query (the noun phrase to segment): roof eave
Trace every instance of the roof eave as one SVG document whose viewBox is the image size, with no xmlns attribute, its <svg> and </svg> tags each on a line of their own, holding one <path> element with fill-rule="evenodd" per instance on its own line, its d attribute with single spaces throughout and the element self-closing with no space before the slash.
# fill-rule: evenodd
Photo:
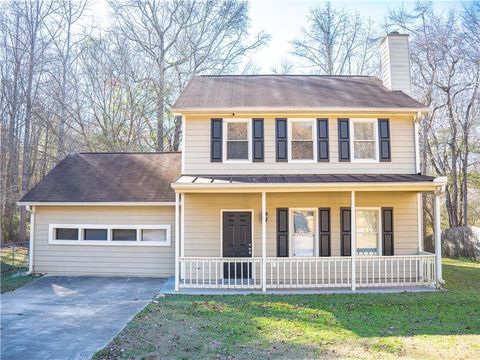
<svg viewBox="0 0 480 360">
<path fill-rule="evenodd" d="M 150 202 L 133 201 L 115 202 L 84 201 L 30 201 L 18 201 L 17 204 L 19 206 L 175 206 L 175 201 Z"/>
<path fill-rule="evenodd" d="M 355 113 L 402 113 L 427 114 L 432 110 L 428 107 L 208 107 L 174 107 L 170 109 L 174 115 L 197 114 L 228 113 L 277 113 L 281 114 L 290 113 Z"/>
<path fill-rule="evenodd" d="M 306 192 L 310 191 L 323 192 L 346 191 L 358 190 L 359 191 L 435 191 L 439 190 L 445 185 L 442 178 L 437 178 L 432 181 L 387 182 L 344 182 L 300 183 L 264 183 L 260 184 L 256 183 L 203 183 L 199 184 L 191 183 L 173 183 L 172 188 L 177 192 L 260 192 L 264 191 L 273 192 Z"/>
</svg>

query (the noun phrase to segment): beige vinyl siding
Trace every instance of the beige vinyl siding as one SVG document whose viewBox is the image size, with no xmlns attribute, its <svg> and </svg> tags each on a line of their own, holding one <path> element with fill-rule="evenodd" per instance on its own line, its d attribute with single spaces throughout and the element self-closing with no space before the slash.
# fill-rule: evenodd
<svg viewBox="0 0 480 360">
<path fill-rule="evenodd" d="M 275 116 L 269 115 L 255 115 L 251 117 L 263 117 L 265 121 L 265 135 L 264 139 L 265 153 L 264 162 L 242 163 L 226 163 L 210 162 L 210 116 L 187 116 L 184 123 L 184 169 L 183 174 L 187 175 L 244 174 L 346 174 L 356 173 L 367 174 L 415 174 L 415 148 L 413 116 L 386 114 L 364 116 L 344 115 L 329 115 L 329 139 L 330 161 L 326 162 L 305 163 L 283 162 L 276 162 L 275 137 Z M 337 119 L 342 117 L 355 118 L 390 118 L 391 150 L 391 162 L 361 163 L 338 161 L 338 130 Z M 308 118 L 327 117 L 326 115 L 313 115 Z"/>
<path fill-rule="evenodd" d="M 253 238 L 254 256 L 261 257 L 261 194 L 185 194 L 185 217 L 184 222 L 185 230 L 184 256 L 205 256 L 216 257 L 221 256 L 221 210 L 254 209 L 253 226 Z M 280 207 L 285 208 L 306 208 L 331 207 L 331 256 L 340 256 L 340 207 L 350 207 L 350 192 L 334 192 L 330 193 L 277 193 L 267 194 L 267 257 L 276 257 L 276 209 Z M 356 207 L 394 207 L 394 255 L 412 255 L 418 253 L 417 208 L 417 199 L 416 192 L 356 192 Z"/>
<path fill-rule="evenodd" d="M 39 273 L 77 275 L 85 274 L 92 275 L 148 276 L 168 277 L 174 274 L 174 206 L 115 207 L 109 206 L 35 206 L 34 260 L 34 272 Z M 171 246 L 137 246 L 93 245 L 66 245 L 48 244 L 48 238 L 49 224 L 63 224 L 135 225 L 171 225 Z"/>
</svg>

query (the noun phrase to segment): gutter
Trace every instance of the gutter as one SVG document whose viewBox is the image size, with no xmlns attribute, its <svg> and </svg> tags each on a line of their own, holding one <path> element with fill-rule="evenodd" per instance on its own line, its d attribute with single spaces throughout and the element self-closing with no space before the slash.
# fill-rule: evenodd
<svg viewBox="0 0 480 360">
<path fill-rule="evenodd" d="M 387 191 L 392 188 L 397 188 L 401 191 L 434 191 L 441 187 L 443 188 L 446 184 L 446 177 L 439 177 L 431 181 L 393 182 L 374 182 L 362 183 L 356 182 L 334 183 L 262 183 L 264 184 L 253 183 L 173 183 L 172 188 L 178 191 L 195 191 L 200 190 L 209 191 L 221 190 L 230 191 L 237 190 L 236 192 L 248 191 L 253 192 L 259 192 L 267 190 L 273 192 L 294 192 L 317 191 L 349 191 L 352 189 L 357 189 L 360 191 L 377 191 L 380 189 Z"/>
<path fill-rule="evenodd" d="M 356 114 L 363 113 L 369 113 L 376 114 L 384 112 L 389 113 L 395 112 L 408 113 L 413 113 L 417 116 L 431 112 L 430 107 L 361 107 L 236 107 L 219 107 L 215 108 L 201 107 L 175 107 L 170 110 L 176 117 L 185 114 L 202 114 L 223 113 L 227 114 L 238 113 L 260 113 L 283 114 L 294 113 L 298 114 L 307 113 L 334 113 L 343 114 L 351 112 Z"/>
<path fill-rule="evenodd" d="M 35 219 L 35 207 L 33 206 L 28 205 L 27 204 L 26 209 L 30 214 L 30 224 L 29 245 L 29 269 L 27 273 L 27 275 L 29 275 L 33 273 L 33 268 L 34 270 L 33 263 L 34 241 Z"/>
</svg>

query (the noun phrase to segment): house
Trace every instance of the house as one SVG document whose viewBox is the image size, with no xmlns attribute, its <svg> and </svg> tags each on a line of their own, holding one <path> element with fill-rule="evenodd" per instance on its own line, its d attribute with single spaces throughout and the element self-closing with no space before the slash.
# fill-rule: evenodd
<svg viewBox="0 0 480 360">
<path fill-rule="evenodd" d="M 81 153 L 68 156 L 19 201 L 31 211 L 31 271 L 54 274 L 125 275 L 175 277 L 175 289 L 299 289 L 431 286 L 442 284 L 439 197 L 446 180 L 419 174 L 418 120 L 430 109 L 410 97 L 410 73 L 407 36 L 392 32 L 381 41 L 383 79 L 365 76 L 277 76 L 198 76 L 193 78 L 175 104 L 172 112 L 182 116 L 184 139 L 182 153 Z M 422 194 L 426 192 L 435 193 L 435 255 L 422 250 Z"/>
</svg>

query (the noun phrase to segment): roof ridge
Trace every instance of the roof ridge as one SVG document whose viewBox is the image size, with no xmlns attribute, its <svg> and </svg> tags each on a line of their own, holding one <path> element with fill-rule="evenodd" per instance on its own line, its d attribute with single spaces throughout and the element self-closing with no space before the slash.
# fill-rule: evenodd
<svg viewBox="0 0 480 360">
<path fill-rule="evenodd" d="M 379 79 L 378 77 L 371 75 L 351 75 L 341 74 L 337 75 L 319 74 L 217 74 L 219 75 L 211 74 L 206 74 L 202 75 L 196 75 L 199 77 L 265 77 L 269 76 L 274 77 L 357 77 L 372 78 Z"/>
</svg>

